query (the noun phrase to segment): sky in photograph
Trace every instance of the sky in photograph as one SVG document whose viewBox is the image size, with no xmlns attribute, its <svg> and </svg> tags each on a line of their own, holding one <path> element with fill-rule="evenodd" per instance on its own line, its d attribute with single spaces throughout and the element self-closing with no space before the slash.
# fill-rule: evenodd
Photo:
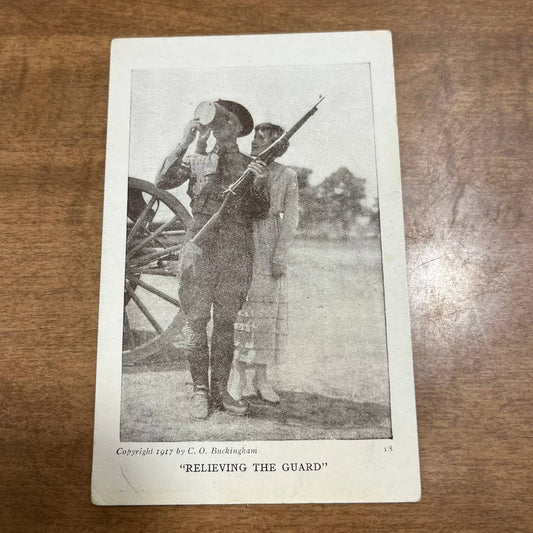
<svg viewBox="0 0 533 533">
<path fill-rule="evenodd" d="M 376 176 L 373 123 L 369 64 L 361 64 L 222 68 L 210 69 L 134 70 L 132 77 L 131 124 L 129 175 L 153 182 L 158 169 L 166 156 L 180 142 L 184 126 L 193 117 L 196 106 L 202 101 L 221 99 L 234 100 L 246 106 L 254 118 L 255 123 L 270 122 L 289 128 L 318 101 L 320 95 L 326 96 L 317 111 L 292 139 L 290 148 L 278 162 L 312 169 L 311 184 L 316 185 L 341 166 L 347 167 L 355 176 L 366 179 L 367 205 L 371 206 L 376 195 Z M 253 133 L 239 140 L 241 151 L 249 154 Z M 184 186 L 176 191 L 176 195 L 188 205 Z"/>
</svg>

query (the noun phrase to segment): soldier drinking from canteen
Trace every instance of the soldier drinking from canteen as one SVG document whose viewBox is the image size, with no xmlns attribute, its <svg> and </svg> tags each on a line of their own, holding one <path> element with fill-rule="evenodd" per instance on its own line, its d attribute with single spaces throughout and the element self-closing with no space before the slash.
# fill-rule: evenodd
<svg viewBox="0 0 533 533">
<path fill-rule="evenodd" d="M 253 129 L 253 118 L 245 107 L 233 101 L 219 100 L 199 105 L 193 120 L 186 125 L 182 140 L 165 160 L 156 178 L 156 186 L 165 189 L 175 188 L 187 181 L 193 217 L 186 234 L 186 243 L 181 251 L 179 297 L 186 319 L 185 331 L 189 364 L 194 387 L 191 403 L 191 415 L 196 418 L 207 418 L 210 409 L 221 409 L 237 415 L 245 415 L 249 404 L 232 398 L 226 391 L 234 350 L 234 322 L 246 298 L 252 275 L 253 249 L 253 221 L 266 215 L 269 208 L 269 197 L 266 182 L 265 164 L 259 161 L 251 162 L 250 158 L 240 153 L 237 143 L 238 138 L 249 134 Z M 223 203 L 225 189 L 249 167 L 255 177 L 232 195 L 214 231 L 206 232 L 198 243 L 190 242 Z M 216 141 L 214 149 L 208 154 L 202 148 L 192 155 L 186 155 L 187 150 L 199 134 L 199 143 L 204 146 L 211 131 Z M 213 310 L 213 329 L 210 355 L 206 329 Z"/>
</svg>

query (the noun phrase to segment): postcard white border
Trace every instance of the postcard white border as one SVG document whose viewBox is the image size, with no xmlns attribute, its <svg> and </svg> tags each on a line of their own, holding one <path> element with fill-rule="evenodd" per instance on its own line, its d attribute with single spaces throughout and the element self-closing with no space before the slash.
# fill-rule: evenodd
<svg viewBox="0 0 533 533">
<path fill-rule="evenodd" d="M 420 497 L 420 484 L 412 356 L 408 305 L 400 172 L 391 34 L 385 31 L 363 32 L 137 39 L 119 39 L 112 42 L 111 58 L 101 273 L 92 490 L 92 503 L 103 505 L 262 503 L 397 502 L 417 501 Z M 160 69 L 206 67 L 307 65 L 357 63 L 370 63 L 372 83 L 380 213 L 393 438 L 381 440 L 263 441 L 227 444 L 236 447 L 258 448 L 257 456 L 196 457 L 207 462 L 260 462 L 278 464 L 276 472 L 205 473 L 191 474 L 179 467 L 180 462 L 190 460 L 172 456 L 144 456 L 126 457 L 116 454 L 120 447 L 129 447 L 119 437 L 120 411 L 123 293 L 130 115 L 131 71 L 137 69 Z M 328 463 L 316 472 L 283 472 L 280 465 L 295 462 Z M 170 448 L 181 443 L 134 443 L 131 448 Z M 183 447 L 207 448 L 218 443 L 183 443 Z"/>
</svg>

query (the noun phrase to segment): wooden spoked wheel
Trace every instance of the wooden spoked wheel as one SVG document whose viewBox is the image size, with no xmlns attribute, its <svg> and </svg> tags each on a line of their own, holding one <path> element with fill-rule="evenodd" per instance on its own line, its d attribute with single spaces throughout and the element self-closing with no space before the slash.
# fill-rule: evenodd
<svg viewBox="0 0 533 533">
<path fill-rule="evenodd" d="M 159 189 L 152 183 L 136 178 L 129 178 L 128 191 L 127 231 L 125 273 L 123 333 L 123 364 L 135 364 L 169 344 L 174 344 L 180 341 L 184 319 L 178 299 L 178 289 L 177 268 L 180 250 L 183 244 L 187 225 L 191 217 L 186 208 L 169 192 Z"/>
</svg>

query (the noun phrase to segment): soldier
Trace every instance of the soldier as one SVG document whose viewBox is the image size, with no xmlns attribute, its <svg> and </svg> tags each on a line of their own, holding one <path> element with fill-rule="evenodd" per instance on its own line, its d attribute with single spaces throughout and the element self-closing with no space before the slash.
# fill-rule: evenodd
<svg viewBox="0 0 533 533">
<path fill-rule="evenodd" d="M 234 351 L 233 328 L 237 315 L 245 300 L 251 280 L 253 256 L 253 220 L 268 214 L 269 196 L 266 187 L 267 174 L 263 162 L 255 162 L 238 151 L 237 138 L 248 135 L 253 130 L 253 120 L 248 110 L 240 104 L 225 100 L 219 100 L 210 106 L 217 111 L 208 127 L 195 118 L 185 127 L 182 141 L 163 163 L 156 179 L 156 186 L 165 189 L 172 189 L 187 181 L 193 217 L 186 234 L 186 243 L 181 252 L 179 297 L 186 319 L 186 338 L 188 357 L 194 388 L 191 404 L 191 415 L 196 418 L 207 418 L 210 409 L 220 408 L 232 414 L 243 415 L 248 412 L 248 403 L 232 398 L 226 391 Z M 225 189 L 243 173 L 249 165 L 255 178 L 240 189 L 236 196 L 232 196 L 215 231 L 211 231 L 196 245 L 190 241 L 223 203 Z M 198 134 L 202 149 L 186 157 L 187 150 Z M 213 309 L 213 328 L 210 356 L 206 328 L 210 318 Z M 211 131 L 217 143 L 211 153 L 205 153 L 204 147 Z"/>
</svg>

